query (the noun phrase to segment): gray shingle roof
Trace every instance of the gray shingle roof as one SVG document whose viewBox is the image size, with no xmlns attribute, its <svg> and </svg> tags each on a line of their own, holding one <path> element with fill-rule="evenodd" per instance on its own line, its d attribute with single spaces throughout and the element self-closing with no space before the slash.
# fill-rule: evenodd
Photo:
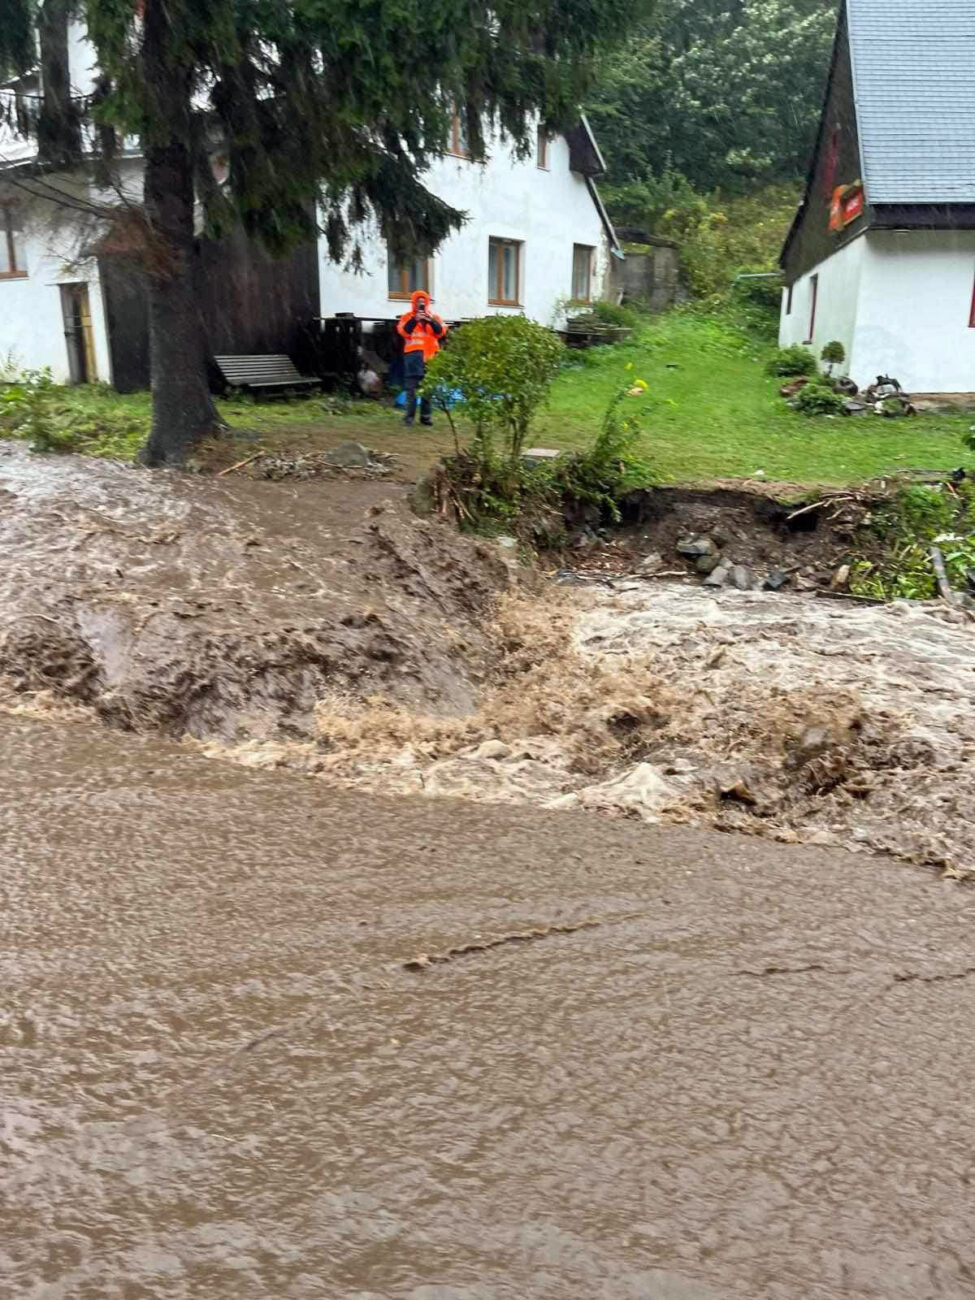
<svg viewBox="0 0 975 1300">
<path fill-rule="evenodd" d="M 847 0 L 854 81 L 867 199 L 872 204 L 975 202 L 975 0 Z"/>
</svg>

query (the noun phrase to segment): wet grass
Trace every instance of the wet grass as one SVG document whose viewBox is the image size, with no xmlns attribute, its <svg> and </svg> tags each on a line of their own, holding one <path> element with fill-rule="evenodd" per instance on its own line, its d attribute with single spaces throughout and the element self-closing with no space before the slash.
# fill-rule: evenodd
<svg viewBox="0 0 975 1300">
<path fill-rule="evenodd" d="M 561 449 L 580 449 L 592 442 L 611 394 L 630 376 L 648 381 L 645 452 L 665 481 L 699 481 L 754 477 L 799 484 L 843 485 L 908 468 L 949 469 L 973 459 L 962 447 L 962 435 L 975 420 L 972 415 L 924 415 L 904 420 L 807 418 L 791 410 L 778 395 L 779 381 L 766 376 L 764 366 L 773 345 L 738 328 L 728 317 L 678 312 L 650 321 L 630 344 L 570 354 L 530 441 Z M 206 463 L 232 464 L 254 448 L 301 453 L 352 439 L 401 457 L 403 477 L 413 477 L 452 445 L 452 434 L 442 414 L 433 430 L 404 429 L 397 409 L 371 402 L 335 399 L 326 395 L 265 402 L 242 400 L 220 402 L 220 412 L 233 429 Z M 149 419 L 149 394 L 122 395 L 97 387 L 64 391 L 63 404 L 79 428 L 79 448 L 91 454 L 132 459 L 145 438 Z"/>
</svg>

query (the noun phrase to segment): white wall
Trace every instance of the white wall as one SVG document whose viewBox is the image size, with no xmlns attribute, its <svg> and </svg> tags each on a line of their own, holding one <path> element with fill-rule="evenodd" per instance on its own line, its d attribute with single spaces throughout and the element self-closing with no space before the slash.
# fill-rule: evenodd
<svg viewBox="0 0 975 1300">
<path fill-rule="evenodd" d="M 78 230 L 65 217 L 65 211 L 53 212 L 46 205 L 36 206 L 26 213 L 25 245 L 27 278 L 0 279 L 0 359 L 11 357 L 18 368 L 31 369 L 49 368 L 57 382 L 67 382 L 70 378 L 59 285 L 66 283 L 83 282 L 88 283 L 97 380 L 111 382 L 111 369 L 104 308 L 97 265 L 93 260 L 78 258 Z"/>
<path fill-rule="evenodd" d="M 534 156 L 518 162 L 509 148 L 498 145 L 484 166 L 450 156 L 439 160 L 423 179 L 429 189 L 469 215 L 467 223 L 444 243 L 434 256 L 431 288 L 437 314 L 453 319 L 521 311 L 545 324 L 556 323 L 558 303 L 571 295 L 573 244 L 591 245 L 597 250 L 592 292 L 594 298 L 602 295 L 609 254 L 604 228 L 583 177 L 569 170 L 569 149 L 564 137 L 557 137 L 548 143 L 548 170 L 538 169 Z M 386 248 L 373 231 L 365 238 L 363 274 L 329 262 L 323 242 L 321 246 L 321 314 L 344 312 L 386 318 L 401 314 L 405 304 L 388 296 Z M 490 236 L 522 241 L 520 308 L 491 307 L 488 301 L 488 243 Z"/>
<path fill-rule="evenodd" d="M 792 315 L 786 313 L 788 290 L 784 291 L 780 330 L 780 345 L 807 342 L 812 275 L 819 274 L 818 304 L 812 349 L 818 357 L 825 343 L 835 339 L 843 343 L 848 355 L 845 369 L 862 389 L 882 373 L 895 376 L 909 393 L 975 393 L 975 330 L 970 325 L 975 285 L 975 231 L 898 231 L 870 230 L 804 276 L 794 285 Z"/>
<path fill-rule="evenodd" d="M 780 346 L 808 343 L 818 360 L 824 345 L 835 340 L 841 342 L 846 350 L 847 362 L 843 369 L 853 374 L 861 279 L 865 253 L 865 238 L 859 237 L 804 275 L 793 285 L 791 313 L 788 311 L 789 290 L 784 288 L 780 324 Z M 810 328 L 812 301 L 812 280 L 818 275 L 818 285 L 814 331 L 810 340 Z"/>
<path fill-rule="evenodd" d="M 874 231 L 868 233 L 861 283 L 855 347 L 856 370 L 852 377 L 860 384 L 871 382 L 879 373 L 897 377 L 909 393 L 958 393 L 975 391 L 975 329 L 970 327 L 975 279 L 975 231 Z"/>
</svg>

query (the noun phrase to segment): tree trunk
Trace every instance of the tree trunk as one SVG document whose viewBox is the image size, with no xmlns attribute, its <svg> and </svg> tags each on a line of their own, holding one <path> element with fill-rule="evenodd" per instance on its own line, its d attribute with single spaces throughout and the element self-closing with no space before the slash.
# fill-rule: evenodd
<svg viewBox="0 0 975 1300">
<path fill-rule="evenodd" d="M 37 126 L 39 158 L 47 163 L 66 168 L 74 167 L 82 157 L 79 113 L 71 97 L 68 43 L 68 24 L 70 0 L 45 0 L 38 14 L 42 94 L 42 101 Z"/>
<path fill-rule="evenodd" d="M 164 0 L 145 0 L 143 62 L 147 88 L 154 103 L 157 123 L 166 123 L 158 135 L 144 142 L 145 164 L 144 201 L 153 241 L 148 284 L 152 425 L 143 460 L 150 465 L 180 465 L 193 445 L 219 422 L 209 390 L 204 335 L 196 289 L 196 249 L 194 233 L 193 159 L 190 151 L 191 87 L 171 52 L 172 41 Z"/>
</svg>

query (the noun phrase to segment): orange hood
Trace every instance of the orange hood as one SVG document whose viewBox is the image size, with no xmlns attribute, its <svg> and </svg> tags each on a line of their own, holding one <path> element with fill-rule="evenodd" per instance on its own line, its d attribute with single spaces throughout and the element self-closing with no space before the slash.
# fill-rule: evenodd
<svg viewBox="0 0 975 1300">
<path fill-rule="evenodd" d="M 425 308 L 429 308 L 430 302 L 429 294 L 423 290 L 415 290 L 411 296 L 411 307 L 414 314 L 420 308 L 421 302 Z"/>
</svg>

